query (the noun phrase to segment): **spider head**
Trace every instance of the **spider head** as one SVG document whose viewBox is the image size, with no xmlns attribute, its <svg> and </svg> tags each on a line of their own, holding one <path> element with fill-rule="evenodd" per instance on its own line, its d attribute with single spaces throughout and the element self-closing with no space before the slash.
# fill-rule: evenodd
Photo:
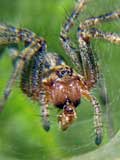
<svg viewBox="0 0 120 160">
<path fill-rule="evenodd" d="M 76 115 L 75 106 L 72 104 L 65 104 L 63 108 L 63 112 L 58 116 L 58 120 L 60 127 L 63 131 L 67 129 L 73 122 L 77 117 Z"/>
</svg>

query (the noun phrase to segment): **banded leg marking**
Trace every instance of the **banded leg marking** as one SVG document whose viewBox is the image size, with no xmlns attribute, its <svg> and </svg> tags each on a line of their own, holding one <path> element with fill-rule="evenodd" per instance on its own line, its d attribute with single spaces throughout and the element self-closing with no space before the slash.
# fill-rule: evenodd
<svg viewBox="0 0 120 160">
<path fill-rule="evenodd" d="M 46 98 L 45 93 L 46 92 L 42 91 L 40 93 L 40 100 L 41 108 L 42 116 L 42 120 L 43 128 L 47 131 L 49 131 L 50 127 L 49 115 L 48 110 L 48 104 Z"/>
<path fill-rule="evenodd" d="M 46 49 L 46 45 L 45 41 L 41 38 L 35 36 L 35 34 L 29 31 L 24 29 L 22 30 L 20 30 L 14 27 L 5 25 L 4 24 L 0 24 L 0 44 L 15 44 L 19 42 L 19 41 L 23 41 L 25 44 L 27 41 L 28 45 L 22 52 L 20 52 L 18 61 L 17 62 L 16 67 L 13 72 L 9 81 L 5 89 L 3 98 L 0 103 L 0 107 L 1 111 L 10 94 L 12 88 L 15 82 L 17 77 L 18 77 L 21 72 L 26 61 L 26 60 L 30 60 L 31 57 L 39 50 L 40 50 L 42 55 L 42 51 L 45 51 Z"/>
<path fill-rule="evenodd" d="M 89 94 L 89 92 L 82 91 L 82 96 L 91 102 L 94 108 L 94 120 L 95 134 L 96 135 L 95 140 L 96 145 L 100 145 L 102 141 L 103 133 L 102 118 L 101 111 L 101 107 L 99 103 L 95 97 Z"/>
<path fill-rule="evenodd" d="M 81 69 L 80 62 L 81 64 L 79 57 L 77 56 L 79 56 L 77 52 L 80 52 L 75 48 L 77 47 L 74 47 L 71 40 L 68 35 L 70 30 L 72 27 L 74 23 L 75 19 L 77 19 L 77 18 L 79 14 L 83 9 L 88 0 L 78 0 L 77 4 L 76 2 L 76 6 L 75 8 L 70 16 L 64 24 L 62 29 L 61 30 L 60 34 L 60 38 L 62 45 L 65 50 L 67 55 L 70 56 L 73 62 L 78 68 L 79 69 Z"/>
<path fill-rule="evenodd" d="M 83 31 L 83 29 L 87 29 L 96 25 L 98 25 L 104 22 L 112 21 L 120 18 L 120 12 L 119 11 L 117 12 L 107 13 L 107 14 L 96 17 L 92 17 L 88 19 L 86 19 L 82 24 L 81 22 L 80 27 Z"/>
</svg>

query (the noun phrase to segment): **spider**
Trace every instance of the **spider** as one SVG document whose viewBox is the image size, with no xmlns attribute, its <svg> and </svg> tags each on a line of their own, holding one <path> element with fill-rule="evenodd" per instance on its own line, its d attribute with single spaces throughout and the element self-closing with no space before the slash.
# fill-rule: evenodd
<svg viewBox="0 0 120 160">
<path fill-rule="evenodd" d="M 29 97 L 33 100 L 37 101 L 40 105 L 42 117 L 43 128 L 47 131 L 50 129 L 50 125 L 48 108 L 49 104 L 52 104 L 61 111 L 58 116 L 58 123 L 62 130 L 66 130 L 75 120 L 77 118 L 76 109 L 80 102 L 81 98 L 85 98 L 92 104 L 94 111 L 95 142 L 97 145 L 101 144 L 103 135 L 101 108 L 99 103 L 95 96 L 92 95 L 91 90 L 96 85 L 99 80 L 99 76 L 100 74 L 98 65 L 94 54 L 91 47 L 91 38 L 98 38 L 102 39 L 118 44 L 120 43 L 120 36 L 116 34 L 112 33 L 105 33 L 93 27 L 101 23 L 120 18 L 120 12 L 114 12 L 103 15 L 96 17 L 92 17 L 87 19 L 79 25 L 77 32 L 78 43 L 78 47 L 74 47 L 71 39 L 69 36 L 69 32 L 78 16 L 83 10 L 86 5 L 88 0 L 78 0 L 71 14 L 62 26 L 60 34 L 60 40 L 64 49 L 66 53 L 71 59 L 73 63 L 77 69 L 74 69 L 66 64 L 60 56 L 55 53 L 51 53 L 47 51 L 47 46 L 46 42 L 43 38 L 38 36 L 34 33 L 26 29 L 21 29 L 8 25 L 4 24 L 0 24 L 0 45 L 6 45 L 12 48 L 13 53 L 14 57 L 13 61 L 14 63 L 14 69 L 10 79 L 6 87 L 4 92 L 3 97 L 0 102 L 0 109 L 2 110 L 11 92 L 13 86 L 18 76 L 20 75 L 20 86 L 23 92 Z M 24 46 L 23 51 L 18 51 L 18 44 L 23 42 Z"/>
</svg>

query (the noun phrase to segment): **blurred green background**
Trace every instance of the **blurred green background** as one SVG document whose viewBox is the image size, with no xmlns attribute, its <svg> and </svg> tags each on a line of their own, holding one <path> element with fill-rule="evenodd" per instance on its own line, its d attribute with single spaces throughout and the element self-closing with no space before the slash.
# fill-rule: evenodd
<svg viewBox="0 0 120 160">
<path fill-rule="evenodd" d="M 56 160 L 65 159 L 69 159 L 74 156 L 78 157 L 87 153 L 89 158 L 89 152 L 98 149 L 97 154 L 91 155 L 91 159 L 98 159 L 99 154 L 101 154 L 100 148 L 109 142 L 111 142 L 111 136 L 116 134 L 120 127 L 120 109 L 119 105 L 120 99 L 120 82 L 119 78 L 120 72 L 120 53 L 119 55 L 120 46 L 109 43 L 102 40 L 92 40 L 93 51 L 98 54 L 100 67 L 103 72 L 106 85 L 108 90 L 109 100 L 109 105 L 106 107 L 102 105 L 104 128 L 104 136 L 102 145 L 98 148 L 94 143 L 93 112 L 91 105 L 82 99 L 81 105 L 77 108 L 78 119 L 66 132 L 62 132 L 58 127 L 57 120 L 57 111 L 54 107 L 50 106 L 50 111 L 51 129 L 49 133 L 47 133 L 41 128 L 40 107 L 37 103 L 30 100 L 27 96 L 23 94 L 19 87 L 19 79 L 12 93 L 4 108 L 3 112 L 0 113 L 0 160 L 44 160 L 51 159 Z M 62 55 L 68 64 L 70 63 L 59 41 L 59 35 L 60 29 L 67 15 L 70 14 L 75 3 L 75 0 L 35 0 L 37 1 L 29 0 L 0 0 L 0 21 L 20 28 L 27 28 L 38 34 L 46 39 L 48 46 L 48 51 L 57 53 Z M 81 20 L 91 16 L 99 15 L 116 10 L 120 8 L 120 0 L 91 0 L 88 5 L 85 11 L 81 16 Z M 10 58 L 8 55 L 9 50 L 7 48 L 4 55 L 0 59 L 0 96 L 1 98 L 7 82 L 13 69 Z M 105 31 L 109 31 L 119 33 L 120 31 L 120 21 L 116 20 L 111 23 L 105 23 L 99 26 L 99 28 Z M 80 20 L 77 20 L 76 24 L 71 33 L 74 42 L 76 42 L 76 29 L 80 21 Z M 93 94 L 99 97 L 97 89 L 93 89 Z M 110 114 L 110 118 L 108 119 L 109 114 Z"/>
</svg>

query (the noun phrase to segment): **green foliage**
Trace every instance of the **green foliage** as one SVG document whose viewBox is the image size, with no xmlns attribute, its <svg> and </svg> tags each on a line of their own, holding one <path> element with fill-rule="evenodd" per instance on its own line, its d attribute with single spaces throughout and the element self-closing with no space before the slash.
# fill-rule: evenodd
<svg viewBox="0 0 120 160">
<path fill-rule="evenodd" d="M 53 159 L 58 160 L 62 158 L 75 156 L 80 155 L 84 153 L 88 153 L 93 150 L 97 148 L 94 143 L 94 131 L 92 117 L 93 119 L 93 111 L 91 105 L 87 102 L 82 100 L 81 104 L 78 108 L 78 119 L 72 127 L 67 131 L 63 132 L 58 129 L 57 120 L 57 111 L 50 105 L 51 125 L 51 130 L 48 134 L 42 129 L 41 124 L 40 117 L 40 106 L 36 103 L 32 101 L 22 93 L 19 87 L 19 80 L 17 84 L 14 88 L 12 93 L 2 113 L 0 113 L 0 159 L 5 160 L 28 160 L 42 160 Z M 74 0 L 35 0 L 37 1 L 29 0 L 0 0 L 0 22 L 13 25 L 17 27 L 27 28 L 38 34 L 46 39 L 48 46 L 48 51 L 55 52 L 64 56 L 65 59 L 69 59 L 65 55 L 64 51 L 61 46 L 59 39 L 59 35 L 60 29 L 66 17 L 70 12 L 75 3 Z M 107 42 L 98 40 L 93 40 L 92 45 L 100 60 L 100 68 L 102 69 L 105 76 L 106 84 L 107 85 L 110 102 L 109 106 L 111 111 L 113 122 L 113 131 L 116 132 L 119 127 L 120 112 L 119 114 L 119 88 L 120 84 L 119 75 L 120 75 L 119 64 L 120 55 L 119 53 L 120 47 L 116 45 L 111 44 Z M 91 2 L 85 11 L 81 16 L 81 20 L 82 19 L 92 16 L 98 15 L 118 9 L 120 5 L 120 0 L 108 0 L 102 1 L 104 0 L 91 0 Z M 12 67 L 11 63 L 10 58 L 7 54 L 8 50 L 6 50 L 4 55 L 0 59 L 0 96 L 2 97 L 3 91 L 12 71 Z M 102 30 L 106 31 L 119 32 L 119 21 L 115 22 L 111 23 L 107 23 L 99 26 Z M 107 143 L 109 139 L 108 126 L 109 122 L 106 123 L 106 113 L 103 105 L 104 119 L 104 135 L 103 144 Z M 79 19 L 77 22 L 77 26 L 73 29 L 71 33 L 73 37 L 76 36 L 76 29 L 79 24 Z M 99 155 L 92 154 L 93 157 Z M 99 151 L 98 154 L 102 154 Z M 69 63 L 69 60 L 66 61 Z M 73 39 L 75 42 L 77 41 Z"/>
</svg>

